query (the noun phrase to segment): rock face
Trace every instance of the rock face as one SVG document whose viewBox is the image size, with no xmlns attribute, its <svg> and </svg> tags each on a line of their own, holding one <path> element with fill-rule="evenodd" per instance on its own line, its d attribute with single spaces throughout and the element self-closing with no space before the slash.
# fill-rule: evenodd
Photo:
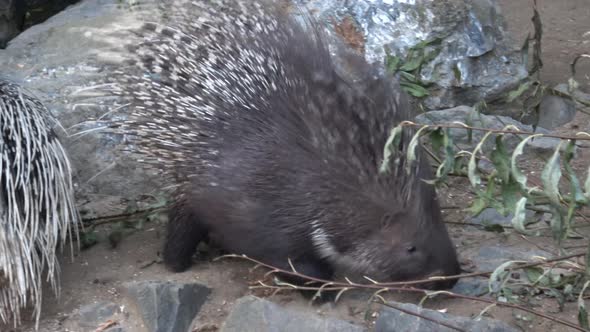
<svg viewBox="0 0 590 332">
<path fill-rule="evenodd" d="M 0 3 L 0 48 L 5 48 L 8 42 L 19 33 L 21 32 L 25 19 L 25 4 L 24 0 L 2 0 Z"/>
<path fill-rule="evenodd" d="M 331 318 L 324 318 L 314 315 L 287 309 L 280 306 L 269 301 L 252 296 L 247 296 L 237 300 L 232 309 L 221 330 L 223 332 L 269 332 L 273 331 L 296 332 L 302 331 L 313 332 L 355 332 L 368 331 L 363 327 L 351 324 L 347 322 Z"/>
<path fill-rule="evenodd" d="M 334 0 L 297 0 L 297 2 L 315 11 L 315 15 L 326 21 L 332 20 L 339 24 L 351 18 L 358 33 L 364 40 L 361 50 L 369 62 L 383 63 L 386 55 L 385 48 L 389 49 L 392 54 L 403 57 L 410 48 L 423 41 L 442 40 L 438 55 L 423 67 L 420 73 L 421 81 L 433 84 L 429 89 L 431 95 L 423 101 L 427 109 L 448 108 L 464 104 L 472 105 L 483 99 L 492 98 L 515 86 L 528 75 L 517 51 L 509 48 L 503 28 L 503 23 L 499 9 L 493 0 L 474 0 L 406 1 L 398 0 L 382 1 L 362 0 L 342 2 Z M 357 37 L 353 40 L 358 44 Z"/>
<path fill-rule="evenodd" d="M 6 49 L 0 49 L 0 75 L 19 84 L 36 96 L 53 112 L 70 135 L 85 131 L 89 133 L 79 136 L 63 137 L 62 142 L 72 162 L 74 181 L 79 195 L 94 194 L 131 199 L 154 188 L 155 177 L 149 177 L 134 164 L 130 165 L 119 159 L 113 150 L 118 141 L 94 131 L 97 125 L 89 125 L 85 122 L 97 119 L 113 108 L 114 101 L 108 96 L 102 96 L 93 89 L 110 74 L 110 65 L 118 61 L 114 49 L 123 44 L 123 40 L 130 40 L 121 27 L 131 28 L 139 25 L 138 10 L 133 11 L 119 0 L 83 0 L 43 22 L 24 31 L 11 41 Z M 149 5 L 147 0 L 141 4 Z"/>
<path fill-rule="evenodd" d="M 202 285 L 194 283 L 190 284 L 181 284 L 169 282 L 144 281 L 126 285 L 128 295 L 132 298 L 135 303 L 147 329 L 150 332 L 186 332 L 189 328 L 193 320 L 210 293 L 210 289 Z"/>
<path fill-rule="evenodd" d="M 550 130 L 554 129 L 573 120 L 576 114 L 576 106 L 573 101 L 558 96 L 550 95 L 545 95 L 541 101 L 539 109 L 538 120 L 537 126 Z"/>
<path fill-rule="evenodd" d="M 515 260 L 533 260 L 535 256 L 551 258 L 548 253 L 540 250 L 533 250 L 523 251 L 522 248 L 514 247 L 492 246 L 480 247 L 479 250 L 472 258 L 480 271 L 491 271 L 495 269 L 504 262 Z"/>
<path fill-rule="evenodd" d="M 394 306 L 449 325 L 458 328 L 463 331 L 478 332 L 514 332 L 519 331 L 503 322 L 486 318 L 476 320 L 465 317 L 455 316 L 443 313 L 433 310 L 424 309 L 412 304 L 402 303 L 392 303 Z M 375 329 L 376 332 L 392 332 L 396 331 L 419 332 L 449 332 L 457 330 L 441 325 L 435 322 L 402 312 L 393 308 L 385 307 L 381 311 L 379 317 L 376 322 Z"/>
<path fill-rule="evenodd" d="M 497 210 L 493 208 L 487 208 L 482 211 L 477 217 L 469 218 L 471 223 L 475 224 L 484 225 L 492 225 L 511 226 L 514 216 L 511 212 L 506 216 L 504 216 Z M 532 211 L 528 210 L 526 212 L 527 219 L 531 217 L 535 214 Z"/>
</svg>

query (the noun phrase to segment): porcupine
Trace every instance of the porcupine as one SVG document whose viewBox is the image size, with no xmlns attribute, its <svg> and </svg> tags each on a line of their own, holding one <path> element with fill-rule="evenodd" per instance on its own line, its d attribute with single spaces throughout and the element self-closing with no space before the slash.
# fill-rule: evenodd
<svg viewBox="0 0 590 332">
<path fill-rule="evenodd" d="M 77 229 L 79 218 L 74 199 L 70 164 L 67 156 L 54 129 L 56 120 L 45 106 L 35 97 L 25 92 L 21 86 L 0 77 L 0 320 L 7 324 L 12 320 L 14 327 L 21 323 L 21 310 L 32 304 L 37 328 L 41 311 L 42 293 L 42 274 L 47 268 L 47 277 L 56 294 L 59 295 L 59 267 L 55 251 L 58 245 L 78 234 Z"/>
<path fill-rule="evenodd" d="M 307 28 L 278 7 L 243 1 L 218 2 L 168 1 L 166 14 L 172 24 L 145 23 L 138 33 L 142 41 L 130 48 L 135 56 L 135 65 L 146 75 L 137 75 L 128 70 L 120 71 L 114 80 L 116 95 L 130 97 L 130 109 L 126 119 L 109 125 L 114 132 L 128 135 L 138 159 L 177 185 L 175 205 L 170 212 L 162 258 L 171 271 L 183 271 L 189 268 L 199 242 L 207 239 L 228 252 L 245 255 L 289 271 L 291 263 L 299 273 L 328 280 L 338 270 L 384 281 L 397 281 L 460 273 L 457 255 L 444 224 L 434 188 L 423 181 L 433 174 L 421 148 L 417 150 L 417 161 L 409 164 L 404 156 L 413 131 L 405 131 L 399 149 L 400 163 L 387 174 L 379 174 L 379 166 L 384 156 L 384 146 L 393 126 L 411 117 L 411 107 L 393 78 L 377 74 L 377 69 L 359 56 L 353 57 L 357 72 L 366 74 L 361 82 L 353 84 L 337 73 L 322 31 L 314 20 L 306 15 Z M 440 281 L 423 286 L 430 288 L 450 288 L 456 281 Z M 410 174 L 403 173 L 409 165 Z"/>
</svg>

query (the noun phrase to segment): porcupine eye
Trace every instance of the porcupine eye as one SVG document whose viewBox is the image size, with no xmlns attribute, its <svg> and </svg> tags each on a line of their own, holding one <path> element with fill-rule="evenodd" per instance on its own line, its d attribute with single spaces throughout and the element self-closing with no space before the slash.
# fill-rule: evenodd
<svg viewBox="0 0 590 332">
<path fill-rule="evenodd" d="M 410 246 L 406 247 L 406 249 L 408 253 L 412 253 L 416 251 L 416 247 L 414 246 Z"/>
</svg>

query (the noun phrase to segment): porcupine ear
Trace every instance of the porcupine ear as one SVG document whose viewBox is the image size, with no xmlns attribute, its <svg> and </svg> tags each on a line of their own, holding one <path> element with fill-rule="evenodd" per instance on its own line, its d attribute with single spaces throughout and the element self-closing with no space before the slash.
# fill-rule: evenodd
<svg viewBox="0 0 590 332">
<path fill-rule="evenodd" d="M 383 215 L 381 219 L 380 226 L 381 229 L 389 227 L 397 223 L 404 218 L 405 218 L 405 213 L 402 211 L 388 211 Z"/>
</svg>

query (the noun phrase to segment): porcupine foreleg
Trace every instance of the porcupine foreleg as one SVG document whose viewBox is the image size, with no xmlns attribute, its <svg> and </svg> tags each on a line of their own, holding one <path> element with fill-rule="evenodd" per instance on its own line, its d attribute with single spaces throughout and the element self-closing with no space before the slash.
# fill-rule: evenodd
<svg viewBox="0 0 590 332">
<path fill-rule="evenodd" d="M 202 241 L 206 241 L 208 237 L 208 229 L 200 222 L 199 217 L 192 208 L 188 207 L 184 202 L 179 202 L 172 207 L 169 212 L 169 218 L 167 226 L 167 233 L 163 253 L 163 259 L 166 266 L 171 270 L 175 272 L 183 272 L 191 266 L 192 258 L 196 251 L 198 244 Z"/>
</svg>

